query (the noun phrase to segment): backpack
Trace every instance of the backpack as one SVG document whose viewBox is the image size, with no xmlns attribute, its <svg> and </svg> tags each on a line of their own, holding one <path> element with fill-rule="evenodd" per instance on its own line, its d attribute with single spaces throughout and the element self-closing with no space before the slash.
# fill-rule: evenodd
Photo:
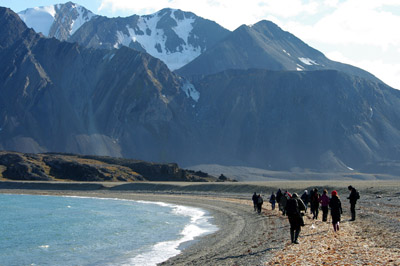
<svg viewBox="0 0 400 266">
<path fill-rule="evenodd" d="M 263 199 L 260 195 L 260 197 L 258 197 L 258 204 L 262 204 L 263 203 Z"/>
<path fill-rule="evenodd" d="M 356 198 L 357 200 L 360 199 L 360 194 L 358 190 L 356 193 Z"/>
<path fill-rule="evenodd" d="M 287 214 L 294 214 L 298 212 L 298 204 L 297 200 L 292 198 L 288 200 L 286 206 L 286 210 Z"/>
</svg>

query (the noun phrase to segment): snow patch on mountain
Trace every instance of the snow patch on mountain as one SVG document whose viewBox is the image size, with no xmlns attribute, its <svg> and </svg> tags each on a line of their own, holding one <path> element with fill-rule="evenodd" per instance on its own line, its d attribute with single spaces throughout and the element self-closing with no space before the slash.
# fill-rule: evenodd
<svg viewBox="0 0 400 266">
<path fill-rule="evenodd" d="M 185 81 L 182 86 L 181 88 L 185 93 L 188 96 L 186 97 L 192 98 L 195 102 L 199 102 L 198 101 L 200 97 L 200 92 L 195 89 L 194 85 L 187 81 Z"/>
<path fill-rule="evenodd" d="M 163 29 L 156 28 L 161 16 L 157 13 L 147 16 L 141 16 L 138 21 L 136 30 L 126 25 L 129 34 L 125 34 L 118 30 L 116 34 L 117 40 L 113 48 L 118 48 L 122 46 L 129 46 L 133 41 L 133 43 L 137 42 L 151 55 L 163 61 L 171 70 L 175 70 L 188 63 L 201 54 L 201 48 L 189 44 L 189 37 L 193 29 L 194 18 L 177 19 L 173 16 L 174 10 L 171 10 L 170 17 L 176 21 L 177 26 L 176 26 L 171 29 L 175 32 L 179 39 L 183 40 L 183 44 L 176 47 L 174 51 L 169 51 L 166 45 L 168 38 Z"/>
<path fill-rule="evenodd" d="M 28 27 L 33 28 L 36 32 L 40 32 L 46 36 L 48 36 L 50 29 L 52 25 L 55 20 L 56 12 L 54 4 L 53 6 L 50 6 L 30 8 L 20 12 L 18 14 L 20 17 Z"/>
<path fill-rule="evenodd" d="M 291 56 L 291 54 L 287 52 L 287 51 L 283 49 L 282 51 L 289 56 Z"/>
<path fill-rule="evenodd" d="M 309 58 L 307 58 L 299 57 L 298 59 L 303 63 L 307 65 L 320 65 L 317 63 L 313 60 Z"/>
<path fill-rule="evenodd" d="M 295 64 L 297 65 L 296 70 L 299 71 L 304 71 L 304 67 L 299 64 Z"/>
<path fill-rule="evenodd" d="M 47 37 L 55 37 L 60 39 L 60 28 L 66 29 L 70 36 L 79 29 L 83 24 L 91 19 L 96 15 L 79 5 L 69 2 L 65 4 L 59 4 L 50 6 L 30 8 L 20 12 L 18 14 L 28 27 L 33 28 L 36 32 L 40 32 Z M 55 26 L 56 30 L 51 29 Z"/>
<path fill-rule="evenodd" d="M 71 35 L 79 29 L 83 24 L 92 19 L 93 16 L 95 16 L 94 14 L 90 12 L 86 12 L 86 10 L 82 7 L 78 5 L 74 4 L 73 7 L 74 8 L 75 8 L 78 14 L 77 18 L 74 20 L 73 21 L 71 25 L 70 35 Z"/>
</svg>

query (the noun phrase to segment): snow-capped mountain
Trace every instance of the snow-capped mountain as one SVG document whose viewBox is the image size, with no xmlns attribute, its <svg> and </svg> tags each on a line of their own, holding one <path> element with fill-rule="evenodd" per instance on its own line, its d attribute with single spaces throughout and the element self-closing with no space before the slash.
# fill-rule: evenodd
<svg viewBox="0 0 400 266">
<path fill-rule="evenodd" d="M 30 152 L 60 151 L 87 154 L 96 154 L 143 159 L 151 161 L 173 161 L 185 165 L 208 164 L 236 165 L 281 170 L 351 171 L 400 175 L 400 91 L 391 88 L 359 69 L 326 60 L 321 53 L 269 22 L 260 22 L 251 27 L 243 26 L 211 47 L 207 49 L 185 69 L 185 75 L 194 76 L 190 83 L 178 75 L 180 71 L 173 72 L 160 60 L 146 53 L 124 47 L 113 49 L 124 42 L 142 49 L 146 46 L 138 42 L 138 38 L 163 34 L 164 38 L 159 38 L 160 51 L 167 53 L 185 51 L 181 32 L 187 32 L 189 42 L 194 48 L 197 41 L 202 48 L 201 35 L 206 40 L 209 28 L 196 18 L 190 24 L 194 29 L 175 32 L 178 22 L 191 17 L 185 15 L 178 19 L 180 11 L 168 9 L 150 16 L 109 19 L 97 16 L 79 28 L 73 36 L 87 34 L 87 45 L 98 43 L 92 32 L 103 38 L 102 32 L 109 34 L 108 44 L 110 49 L 87 49 L 76 43 L 62 42 L 53 38 L 45 38 L 27 27 L 13 11 L 0 7 L 0 120 L 0 149 Z M 130 33 L 135 33 L 136 39 L 129 39 Z M 232 69 L 235 64 L 241 68 Z"/>
<path fill-rule="evenodd" d="M 54 37 L 61 40 L 66 40 L 73 34 L 86 22 L 90 20 L 95 16 L 92 12 L 81 6 L 68 1 L 67 3 L 41 7 L 30 8 L 20 12 L 18 14 L 28 27 L 32 28 L 39 33 L 39 32 L 48 37 Z"/>
<path fill-rule="evenodd" d="M 90 21 L 81 27 L 68 41 L 77 42 L 88 47 L 99 48 L 106 48 L 110 49 L 125 46 L 133 48 L 140 51 L 145 51 L 151 55 L 162 60 L 172 70 L 177 69 L 188 63 L 221 40 L 230 32 L 212 21 L 201 18 L 190 12 L 167 8 L 150 15 L 139 16 L 135 15 L 124 18 L 114 18 L 98 17 Z"/>
</svg>

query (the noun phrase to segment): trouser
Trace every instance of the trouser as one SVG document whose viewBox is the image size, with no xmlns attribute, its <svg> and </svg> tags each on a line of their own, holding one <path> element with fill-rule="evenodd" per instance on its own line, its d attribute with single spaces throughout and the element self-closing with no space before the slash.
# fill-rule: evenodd
<svg viewBox="0 0 400 266">
<path fill-rule="evenodd" d="M 273 210 L 275 209 L 275 204 L 277 203 L 273 202 L 271 204 L 272 211 Z"/>
<path fill-rule="evenodd" d="M 254 211 L 257 211 L 257 203 L 253 203 L 254 205 Z"/>
<path fill-rule="evenodd" d="M 301 227 L 299 227 L 295 229 L 294 228 L 290 228 L 291 242 L 292 243 L 298 242 L 297 241 L 297 240 L 301 230 Z"/>
<path fill-rule="evenodd" d="M 339 221 L 334 221 L 336 222 L 332 222 L 333 226 L 335 232 L 339 231 Z"/>
<path fill-rule="evenodd" d="M 317 204 L 313 204 L 312 202 L 311 206 L 313 217 L 313 219 L 318 219 L 319 209 L 319 205 Z"/>
<path fill-rule="evenodd" d="M 262 204 L 257 204 L 257 209 L 258 213 L 261 213 L 262 208 Z"/>
<path fill-rule="evenodd" d="M 350 207 L 351 213 L 351 220 L 355 220 L 356 216 L 356 214 L 355 207 L 356 203 L 350 203 L 351 205 L 351 209 Z"/>
<path fill-rule="evenodd" d="M 328 211 L 328 206 L 321 206 L 321 208 L 323 212 L 323 214 L 322 221 L 326 222 L 327 221 Z"/>
</svg>

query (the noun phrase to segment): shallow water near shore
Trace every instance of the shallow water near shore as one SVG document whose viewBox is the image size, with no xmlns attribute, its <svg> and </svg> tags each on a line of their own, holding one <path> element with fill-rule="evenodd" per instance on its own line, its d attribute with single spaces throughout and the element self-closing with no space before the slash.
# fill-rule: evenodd
<svg viewBox="0 0 400 266">
<path fill-rule="evenodd" d="M 216 231 L 216 227 L 210 223 L 211 218 L 201 209 L 170 204 L 138 201 L 76 197 L 0 194 L 0 210 L 1 214 L 0 225 L 0 265 L 11 265 L 154 265 L 180 253 L 179 247 L 199 236 Z"/>
</svg>

